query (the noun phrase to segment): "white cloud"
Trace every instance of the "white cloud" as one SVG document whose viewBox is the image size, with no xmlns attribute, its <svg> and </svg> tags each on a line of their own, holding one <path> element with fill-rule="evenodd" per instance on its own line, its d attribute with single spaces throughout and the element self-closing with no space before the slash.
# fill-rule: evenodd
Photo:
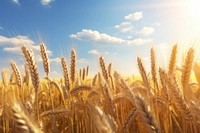
<svg viewBox="0 0 200 133">
<path fill-rule="evenodd" d="M 105 53 L 106 55 L 110 54 L 110 53 L 106 51 Z"/>
<path fill-rule="evenodd" d="M 55 71 L 51 71 L 50 73 L 50 77 L 58 78 L 62 77 L 62 73 L 60 72 L 58 72 L 54 70 Z"/>
<path fill-rule="evenodd" d="M 137 33 L 139 34 L 147 36 L 148 35 L 152 34 L 154 32 L 154 28 L 152 27 L 144 27 Z"/>
<path fill-rule="evenodd" d="M 37 54 L 34 56 L 36 61 L 39 62 L 43 62 L 43 61 L 42 57 L 38 54 Z"/>
<path fill-rule="evenodd" d="M 136 21 L 142 19 L 143 17 L 143 13 L 141 12 L 135 12 L 133 13 L 132 13 L 126 16 L 125 17 L 126 20 L 132 20 Z"/>
<path fill-rule="evenodd" d="M 41 4 L 47 6 L 55 0 L 41 0 L 41 2 L 40 0 Z"/>
<path fill-rule="evenodd" d="M 133 37 L 134 36 L 131 35 L 127 36 L 127 39 L 132 39 Z"/>
<path fill-rule="evenodd" d="M 112 44 L 118 44 L 123 42 L 123 39 L 122 39 L 108 35 L 103 33 L 99 33 L 99 32 L 94 30 L 93 32 L 93 30 L 83 29 L 82 31 L 77 33 L 78 34 L 72 34 L 71 33 L 70 38 L 81 40 L 84 40 L 91 41 L 99 43 Z"/>
<path fill-rule="evenodd" d="M 106 51 L 105 52 L 101 52 L 95 49 L 93 50 L 88 51 L 89 54 L 98 55 L 104 54 L 105 55 L 116 55 L 118 53 L 114 52 L 110 52 Z"/>
<path fill-rule="evenodd" d="M 162 42 L 162 43 L 156 45 L 155 49 L 156 53 L 156 55 L 160 55 L 155 57 L 157 57 L 157 65 L 162 68 L 167 68 L 169 63 L 170 53 L 171 55 L 171 48 L 170 50 L 171 46 L 170 44 L 166 42 Z M 177 63 L 178 65 L 178 62 Z"/>
<path fill-rule="evenodd" d="M 33 51 L 38 53 L 40 50 L 40 49 L 39 45 L 35 45 L 35 42 L 32 40 L 27 36 L 17 35 L 19 36 L 12 37 L 8 38 L 10 37 L 1 36 L 0 34 L 0 45 L 3 45 L 4 46 L 3 51 L 13 53 L 18 54 L 22 53 L 20 51 L 21 46 L 23 46 L 23 45 L 33 50 Z M 49 50 L 47 50 L 47 52 L 49 55 L 49 56 L 53 53 Z"/>
<path fill-rule="evenodd" d="M 88 63 L 88 60 L 84 58 L 80 58 L 82 59 L 78 59 L 77 62 L 82 63 Z"/>
<path fill-rule="evenodd" d="M 100 55 L 100 52 L 97 50 L 96 49 L 88 51 L 88 53 L 96 55 Z"/>
<path fill-rule="evenodd" d="M 139 45 L 149 43 L 153 42 L 152 41 L 152 39 L 145 39 L 139 38 L 131 40 L 128 40 L 112 36 L 109 35 L 104 33 L 100 33 L 97 31 L 88 29 L 84 29 L 80 32 L 75 33 L 77 34 L 71 34 L 69 37 L 73 39 L 89 41 L 97 43 L 106 44 L 124 45 Z"/>
<path fill-rule="evenodd" d="M 118 53 L 114 52 L 109 52 L 107 51 L 103 53 L 106 55 L 116 55 Z"/>
<path fill-rule="evenodd" d="M 19 0 L 12 0 L 13 3 L 19 5 L 20 5 Z"/>
<path fill-rule="evenodd" d="M 61 61 L 61 59 L 59 58 L 52 58 L 54 59 L 49 59 L 50 62 L 55 63 L 60 63 Z"/>
<path fill-rule="evenodd" d="M 153 27 L 154 26 L 158 27 L 162 25 L 161 24 L 160 22 L 157 22 L 153 23 Z"/>
<path fill-rule="evenodd" d="M 53 71 L 50 73 L 55 74 L 60 74 L 56 71 Z"/>
<path fill-rule="evenodd" d="M 136 38 L 138 39 L 131 40 L 127 40 L 127 44 L 130 45 L 139 45 L 152 43 L 154 41 L 152 39 L 148 39 Z"/>
<path fill-rule="evenodd" d="M 33 45 L 34 43 L 35 42 L 31 40 L 28 36 L 24 36 L 18 35 L 19 36 L 8 38 L 10 37 L 0 36 L 0 44 L 11 44 L 23 46 L 21 45 Z"/>
<path fill-rule="evenodd" d="M 30 47 L 35 51 L 40 51 L 40 46 L 38 45 L 34 45 Z M 47 53 L 50 57 L 52 55 L 52 51 L 48 50 L 46 50 Z"/>
<path fill-rule="evenodd" d="M 142 60 L 146 62 L 150 62 L 151 61 L 150 57 L 142 57 Z"/>
<path fill-rule="evenodd" d="M 20 48 L 18 47 L 7 47 L 3 48 L 3 51 L 14 53 L 19 53 L 20 52 Z"/>
<path fill-rule="evenodd" d="M 133 25 L 129 22 L 122 22 L 121 24 L 113 26 L 115 27 L 113 28 L 119 29 L 121 32 L 126 33 L 124 32 L 129 32 L 133 29 Z"/>
</svg>

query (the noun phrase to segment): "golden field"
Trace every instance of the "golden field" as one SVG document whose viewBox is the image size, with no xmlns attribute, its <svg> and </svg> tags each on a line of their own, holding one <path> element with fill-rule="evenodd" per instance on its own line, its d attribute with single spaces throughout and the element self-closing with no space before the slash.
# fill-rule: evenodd
<svg viewBox="0 0 200 133">
<path fill-rule="evenodd" d="M 10 62 L 13 74 L 9 75 L 6 70 L 2 70 L 2 81 L 0 84 L 0 132 L 10 133 L 14 133 L 18 132 L 23 133 L 110 133 L 200 133 L 200 65 L 194 61 L 195 52 L 193 48 L 188 49 L 188 51 L 181 66 L 177 67 L 177 53 L 179 52 L 176 45 L 173 46 L 167 69 L 162 68 L 158 68 L 156 58 L 156 51 L 152 48 L 150 52 L 151 62 L 151 71 L 147 73 L 141 58 L 137 57 L 137 64 L 141 76 L 131 77 L 122 77 L 117 71 L 113 70 L 112 63 L 107 65 L 103 57 L 99 57 L 99 65 L 101 69 L 93 78 L 88 77 L 89 70 L 89 66 L 83 69 L 77 70 L 77 61 L 76 52 L 73 48 L 71 52 L 71 61 L 67 62 L 63 56 L 60 60 L 63 72 L 63 78 L 59 79 L 55 79 L 49 76 L 50 70 L 50 64 L 45 45 L 40 45 L 41 56 L 43 60 L 43 65 L 46 78 L 40 79 L 33 51 L 24 46 L 20 48 L 26 62 L 24 72 L 19 70 L 17 64 L 13 61 Z M 193 76 L 190 75 L 194 72 Z"/>
</svg>

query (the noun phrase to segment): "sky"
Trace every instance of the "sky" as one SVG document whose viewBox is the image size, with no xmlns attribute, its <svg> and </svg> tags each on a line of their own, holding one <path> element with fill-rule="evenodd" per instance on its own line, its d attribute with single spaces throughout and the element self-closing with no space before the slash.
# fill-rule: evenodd
<svg viewBox="0 0 200 133">
<path fill-rule="evenodd" d="M 138 74 L 138 69 L 136 60 L 138 56 L 141 57 L 148 71 L 150 67 L 150 49 L 153 47 L 156 51 L 158 64 L 166 66 L 171 45 L 178 43 L 183 50 L 196 44 L 195 49 L 197 45 L 200 31 L 200 17 L 198 7 L 200 3 L 198 0 L 112 0 L 63 0 L 2 0 L 0 6 L 0 70 L 7 68 L 11 70 L 10 61 L 14 60 L 22 71 L 24 67 L 24 60 L 19 48 L 24 45 L 33 49 L 37 64 L 39 66 L 40 76 L 44 76 L 43 68 L 38 46 L 41 42 L 46 44 L 51 64 L 51 77 L 62 77 L 61 70 L 60 57 L 65 57 L 70 65 L 70 51 L 74 48 L 77 53 L 77 65 L 78 69 L 90 66 L 90 76 L 96 74 L 100 69 L 98 61 L 99 57 L 103 56 L 107 65 L 111 62 L 113 63 L 113 69 L 118 71 L 123 75 L 129 75 Z"/>
</svg>

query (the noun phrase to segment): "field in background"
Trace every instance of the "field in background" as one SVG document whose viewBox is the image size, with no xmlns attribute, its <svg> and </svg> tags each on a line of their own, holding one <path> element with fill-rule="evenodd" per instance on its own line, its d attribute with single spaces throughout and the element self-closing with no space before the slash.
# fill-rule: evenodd
<svg viewBox="0 0 200 133">
<path fill-rule="evenodd" d="M 65 58 L 60 58 L 63 74 L 63 79 L 54 79 L 54 77 L 49 77 L 50 69 L 50 64 L 45 45 L 40 45 L 41 56 L 43 60 L 43 65 L 46 75 L 46 79 L 40 79 L 36 62 L 34 58 L 34 53 L 24 45 L 21 49 L 26 63 L 24 72 L 20 72 L 15 62 L 11 60 L 12 74 L 8 76 L 6 70 L 2 70 L 2 81 L 0 84 L 0 132 L 7 132 L 42 133 L 107 133 L 196 133 L 200 132 L 200 64 L 194 61 L 195 52 L 193 48 L 188 49 L 187 55 L 185 56 L 181 66 L 176 65 L 178 52 L 177 45 L 173 46 L 169 62 L 168 69 L 158 68 L 156 64 L 156 51 L 152 48 L 150 52 L 151 62 L 151 71 L 147 73 L 140 57 L 137 58 L 137 63 L 139 70 L 141 76 L 129 77 L 121 77 L 118 71 L 113 70 L 112 63 L 107 65 L 103 57 L 99 57 L 99 63 L 101 70 L 92 78 L 88 78 L 89 66 L 83 69 L 77 70 L 76 61 L 76 52 L 73 48 L 71 52 L 71 63 L 67 62 Z"/>
</svg>

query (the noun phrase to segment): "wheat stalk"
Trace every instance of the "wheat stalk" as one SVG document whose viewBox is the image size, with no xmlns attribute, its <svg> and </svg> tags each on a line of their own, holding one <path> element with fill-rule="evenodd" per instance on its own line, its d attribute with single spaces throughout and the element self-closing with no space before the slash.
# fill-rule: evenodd
<svg viewBox="0 0 200 133">
<path fill-rule="evenodd" d="M 173 133 L 185 133 L 189 132 L 196 133 L 200 132 L 200 106 L 199 95 L 200 93 L 199 84 L 191 75 L 194 58 L 194 49 L 190 48 L 185 59 L 183 66 L 180 71 L 176 71 L 177 50 L 177 45 L 173 45 L 169 65 L 167 70 L 160 68 L 157 72 L 157 62 L 155 56 L 156 51 L 152 48 L 150 53 L 151 59 L 151 79 L 145 69 L 145 64 L 143 64 L 141 58 L 137 58 L 137 62 L 140 74 L 140 78 L 136 75 L 134 79 L 131 77 L 123 77 L 117 72 L 112 70 L 112 62 L 107 66 L 102 56 L 98 59 L 101 70 L 92 78 L 87 77 L 89 72 L 89 67 L 88 65 L 76 73 L 76 55 L 75 50 L 72 50 L 71 57 L 70 76 L 65 58 L 61 58 L 63 78 L 47 78 L 39 80 L 38 70 L 35 59 L 31 50 L 24 46 L 21 49 L 26 61 L 24 82 L 20 77 L 20 72 L 14 61 L 10 62 L 13 72 L 10 73 L 10 82 L 8 83 L 7 72 L 4 68 L 2 72 L 2 80 L 0 83 L 0 94 L 1 98 L 0 103 L 0 132 L 25 132 L 36 133 L 44 132 L 95 133 L 116 133 L 125 132 L 129 133 L 134 132 L 150 133 L 154 132 Z M 44 44 L 40 46 L 40 53 L 47 57 L 47 52 Z M 22 100 L 15 95 L 20 86 L 19 81 L 20 81 L 22 90 L 21 94 Z M 195 73 L 198 81 L 198 70 L 199 66 L 195 66 Z M 29 82 L 26 78 L 31 77 L 32 84 L 26 83 L 27 85 L 22 84 L 25 82 Z M 47 75 L 51 72 L 44 70 Z M 37 119 L 37 124 L 33 121 Z M 36 126 L 40 124 L 40 129 Z M 20 100 L 19 104 L 16 99 Z M 192 81 L 190 84 L 190 76 Z M 155 93 L 150 92 L 153 90 Z"/>
</svg>

